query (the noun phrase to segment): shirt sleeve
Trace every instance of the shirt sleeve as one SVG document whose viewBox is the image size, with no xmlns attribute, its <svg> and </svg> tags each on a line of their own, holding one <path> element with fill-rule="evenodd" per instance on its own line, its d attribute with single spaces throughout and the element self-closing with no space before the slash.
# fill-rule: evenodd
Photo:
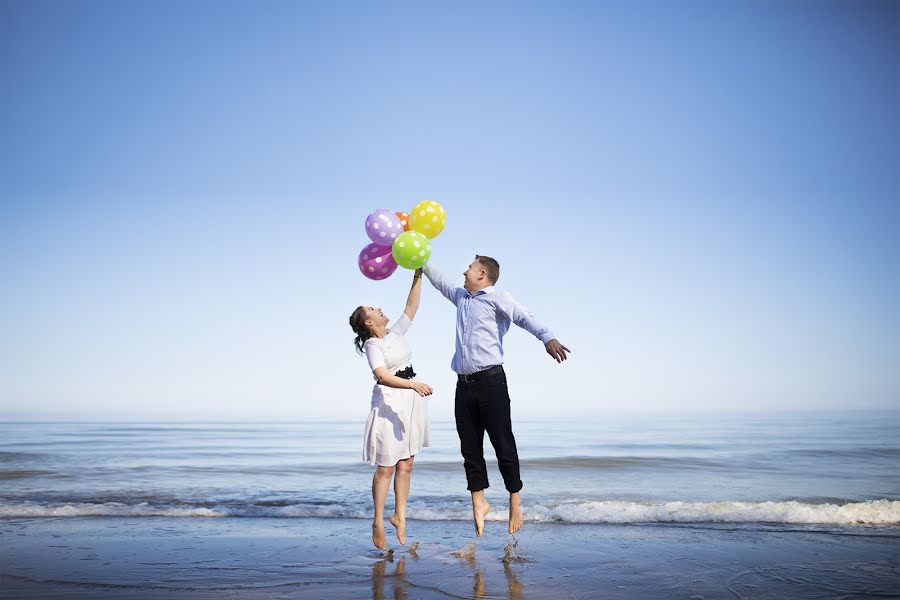
<svg viewBox="0 0 900 600">
<path fill-rule="evenodd" d="M 364 346 L 366 356 L 371 370 L 373 371 L 377 368 L 386 366 L 383 349 L 375 340 L 369 339 Z"/>
<path fill-rule="evenodd" d="M 529 332 L 545 344 L 556 337 L 552 332 L 532 315 L 525 306 L 517 301 L 508 292 L 504 292 L 499 295 L 498 302 L 498 309 L 506 315 L 513 323 Z"/>
<path fill-rule="evenodd" d="M 405 311 L 394 325 L 390 329 L 391 332 L 396 333 L 400 335 L 404 335 L 408 330 L 411 326 L 412 322 L 406 314 Z"/>
<path fill-rule="evenodd" d="M 431 283 L 439 292 L 456 305 L 457 302 L 459 286 L 455 285 L 444 277 L 443 274 L 429 263 L 427 263 L 422 270 Z"/>
</svg>

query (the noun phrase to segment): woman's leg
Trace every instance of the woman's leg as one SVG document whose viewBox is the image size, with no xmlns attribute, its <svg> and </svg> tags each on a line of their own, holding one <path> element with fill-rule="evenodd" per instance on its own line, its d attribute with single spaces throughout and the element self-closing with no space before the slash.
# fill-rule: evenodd
<svg viewBox="0 0 900 600">
<path fill-rule="evenodd" d="M 373 534 L 373 543 L 378 549 L 387 550 L 387 545 L 384 528 L 383 517 L 385 500 L 390 486 L 391 477 L 393 476 L 395 468 L 391 466 L 378 466 L 373 476 L 372 489 L 372 494 L 375 514 L 372 526 Z"/>
<path fill-rule="evenodd" d="M 396 529 L 399 542 L 404 545 L 406 544 L 405 537 L 405 529 L 406 507 L 410 486 L 411 472 L 413 467 L 414 457 L 407 459 L 397 462 L 394 478 L 395 506 L 395 512 L 389 520 Z"/>
</svg>

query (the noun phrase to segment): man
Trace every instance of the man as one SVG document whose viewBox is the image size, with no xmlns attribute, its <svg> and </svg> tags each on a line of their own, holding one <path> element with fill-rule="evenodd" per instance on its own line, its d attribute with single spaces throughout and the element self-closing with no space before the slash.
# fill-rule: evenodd
<svg viewBox="0 0 900 600">
<path fill-rule="evenodd" d="M 483 535 L 484 519 L 490 508 L 483 492 L 489 485 L 483 451 L 483 438 L 486 430 L 494 448 L 506 488 L 510 494 L 508 533 L 516 533 L 523 524 L 520 491 L 522 487 L 516 444 L 511 425 L 510 402 L 504 369 L 502 339 L 513 322 L 544 342 L 547 353 L 558 362 L 566 361 L 568 349 L 507 292 L 495 290 L 494 285 L 499 278 L 499 263 L 491 257 L 477 255 L 464 274 L 464 287 L 456 287 L 429 263 L 423 269 L 433 286 L 457 306 L 456 349 L 450 366 L 458 375 L 455 402 L 455 418 L 463 456 L 468 488 L 471 493 L 476 536 Z"/>
</svg>

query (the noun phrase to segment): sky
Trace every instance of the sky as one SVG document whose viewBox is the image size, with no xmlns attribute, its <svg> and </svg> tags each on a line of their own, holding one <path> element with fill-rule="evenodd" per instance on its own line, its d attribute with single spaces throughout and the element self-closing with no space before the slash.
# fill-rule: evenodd
<svg viewBox="0 0 900 600">
<path fill-rule="evenodd" d="M 379 208 L 407 211 L 422 199 L 439 201 L 448 214 L 446 229 L 432 241 L 431 263 L 457 281 L 476 253 L 495 257 L 502 265 L 498 287 L 510 292 L 573 351 L 568 361 L 557 365 L 530 334 L 514 326 L 504 340 L 514 419 L 562 419 L 635 414 L 900 409 L 900 4 L 891 1 L 365 2 L 190 0 L 0 0 L 0 420 L 243 420 L 366 419 L 372 382 L 365 360 L 355 354 L 347 318 L 358 304 L 381 307 L 393 321 L 403 310 L 412 272 L 400 269 L 384 282 L 367 281 L 356 268 L 367 214 Z M 427 284 L 409 338 L 418 378 L 436 388 L 429 405 L 433 420 L 452 419 L 455 308 Z"/>
</svg>

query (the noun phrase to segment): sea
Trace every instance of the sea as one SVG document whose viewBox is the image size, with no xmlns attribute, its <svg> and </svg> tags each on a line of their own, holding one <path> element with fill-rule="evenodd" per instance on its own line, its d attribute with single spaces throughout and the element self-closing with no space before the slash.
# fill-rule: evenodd
<svg viewBox="0 0 900 600">
<path fill-rule="evenodd" d="M 733 524 L 765 528 L 896 529 L 900 524 L 900 421 L 896 412 L 735 415 L 621 416 L 542 421 L 514 420 L 524 485 L 522 496 L 526 522 L 577 523 Z M 0 518 L 118 516 L 135 518 L 176 517 L 187 519 L 242 518 L 372 518 L 371 481 L 374 467 L 362 461 L 364 419 L 271 423 L 161 422 L 151 423 L 0 422 Z M 470 502 L 453 422 L 431 422 L 432 444 L 415 458 L 407 518 L 429 520 L 470 520 Z M 485 443 L 491 486 L 486 493 L 493 507 L 488 520 L 506 520 L 508 499 L 487 437 Z M 390 495 L 386 510 L 389 515 L 394 501 Z"/>
</svg>

